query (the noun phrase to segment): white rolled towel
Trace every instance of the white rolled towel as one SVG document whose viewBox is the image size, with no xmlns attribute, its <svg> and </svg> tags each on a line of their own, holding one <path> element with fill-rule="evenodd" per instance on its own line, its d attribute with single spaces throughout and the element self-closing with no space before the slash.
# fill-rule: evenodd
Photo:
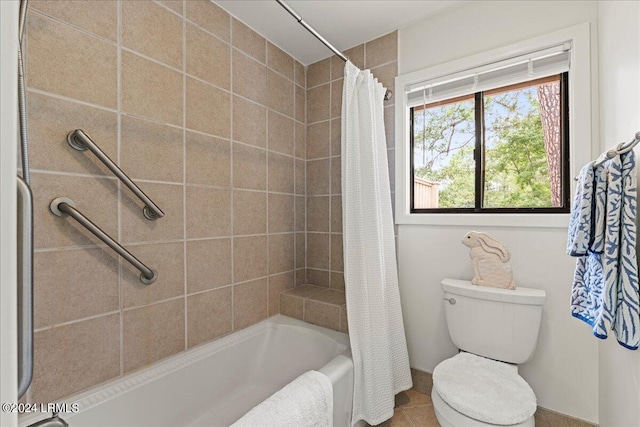
<svg viewBox="0 0 640 427">
<path fill-rule="evenodd" d="M 249 411 L 245 415 L 232 425 L 232 427 L 333 427 L 333 387 L 330 379 L 325 375 L 317 371 L 310 371 L 303 374 Z"/>
</svg>

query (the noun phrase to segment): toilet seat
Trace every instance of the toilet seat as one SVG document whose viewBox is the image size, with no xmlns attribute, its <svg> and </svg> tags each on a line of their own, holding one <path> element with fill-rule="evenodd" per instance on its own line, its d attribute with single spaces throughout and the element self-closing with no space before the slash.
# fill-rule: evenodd
<svg viewBox="0 0 640 427">
<path fill-rule="evenodd" d="M 501 425 L 512 425 L 522 423 L 532 417 L 536 410 L 536 399 L 532 389 L 518 373 L 514 366 L 468 353 L 463 352 L 440 363 L 433 372 L 433 379 L 434 389 L 442 400 L 453 409 L 470 418 L 487 423 Z"/>
</svg>

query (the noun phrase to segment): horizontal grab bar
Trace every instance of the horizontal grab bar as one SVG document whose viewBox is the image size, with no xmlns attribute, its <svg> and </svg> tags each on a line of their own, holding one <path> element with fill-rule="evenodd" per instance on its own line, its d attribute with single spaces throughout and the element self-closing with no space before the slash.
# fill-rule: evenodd
<svg viewBox="0 0 640 427">
<path fill-rule="evenodd" d="M 67 134 L 67 142 L 73 148 L 79 151 L 84 151 L 88 149 L 104 164 L 144 203 L 143 214 L 146 219 L 151 220 L 155 220 L 164 216 L 164 212 L 129 178 L 124 171 L 117 166 L 97 145 L 83 130 L 78 129 Z"/>
<path fill-rule="evenodd" d="M 66 214 L 72 217 L 88 230 L 110 247 L 122 257 L 135 267 L 141 272 L 140 279 L 144 284 L 151 284 L 155 282 L 158 276 L 158 272 L 148 267 L 140 261 L 106 233 L 75 208 L 75 203 L 69 198 L 59 197 L 51 201 L 50 208 L 51 212 L 57 216 L 62 216 L 62 214 Z"/>
</svg>

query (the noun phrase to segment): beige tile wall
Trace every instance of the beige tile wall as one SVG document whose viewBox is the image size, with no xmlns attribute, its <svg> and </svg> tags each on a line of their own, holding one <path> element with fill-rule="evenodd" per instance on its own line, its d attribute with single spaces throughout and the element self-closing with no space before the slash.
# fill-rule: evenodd
<svg viewBox="0 0 640 427">
<path fill-rule="evenodd" d="M 27 53 L 28 108 L 36 229 L 35 282 L 35 376 L 27 399 L 36 402 L 49 402 L 139 368 L 190 347 L 217 338 L 279 312 L 279 292 L 305 281 L 305 230 L 306 84 L 305 67 L 208 0 L 170 1 L 101 1 L 31 0 L 28 18 Z M 159 269 L 159 280 L 148 287 L 140 283 L 137 272 L 70 218 L 57 218 L 47 210 L 51 199 L 64 195 L 76 201 L 77 208 L 149 265 Z M 74 151 L 65 142 L 66 133 L 77 128 L 82 128 L 115 160 L 166 213 L 166 217 L 152 223 L 142 217 L 141 204 L 91 153 Z M 327 256 L 323 267 L 328 268 L 328 233 L 321 242 Z"/>
<path fill-rule="evenodd" d="M 306 172 L 307 198 L 306 203 L 307 211 L 307 283 L 328 287 L 344 290 L 342 239 L 341 156 L 340 150 L 342 94 L 344 62 L 335 56 L 326 59 L 310 65 L 307 70 L 307 130 L 306 153 L 307 163 Z M 362 69 L 370 69 L 386 88 L 394 90 L 394 80 L 397 74 L 397 31 L 350 49 L 344 52 L 353 63 Z M 384 103 L 385 126 L 391 182 L 392 200 L 394 188 L 394 98 Z"/>
</svg>

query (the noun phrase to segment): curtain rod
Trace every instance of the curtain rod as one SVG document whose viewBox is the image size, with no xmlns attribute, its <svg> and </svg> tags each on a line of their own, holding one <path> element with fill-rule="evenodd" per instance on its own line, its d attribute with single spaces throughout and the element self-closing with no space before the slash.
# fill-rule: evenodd
<svg viewBox="0 0 640 427">
<path fill-rule="evenodd" d="M 327 47 L 337 56 L 345 62 L 350 59 L 335 47 L 306 22 L 302 18 L 299 14 L 298 14 L 283 0 L 276 0 L 276 2 L 286 10 L 289 14 L 295 18 L 297 22 L 301 25 L 321 42 Z M 384 98 L 385 100 L 389 100 L 392 98 L 393 94 L 391 90 L 387 89 Z"/>
</svg>

